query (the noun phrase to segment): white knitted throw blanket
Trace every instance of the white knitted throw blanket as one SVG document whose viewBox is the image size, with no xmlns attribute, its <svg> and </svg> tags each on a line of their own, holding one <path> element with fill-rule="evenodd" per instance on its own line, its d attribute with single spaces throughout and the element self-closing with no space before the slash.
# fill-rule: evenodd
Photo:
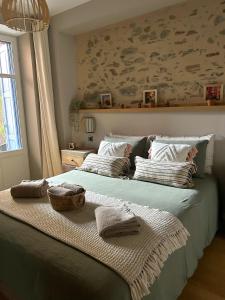
<svg viewBox="0 0 225 300">
<path fill-rule="evenodd" d="M 109 267 L 119 274 L 129 285 L 133 300 L 139 300 L 150 293 L 151 287 L 160 273 L 163 266 L 169 255 L 178 249 L 186 245 L 189 233 L 178 219 L 170 213 L 126 202 L 91 192 L 86 192 L 86 204 L 82 210 L 59 213 L 53 210 L 47 199 L 13 199 L 10 195 L 9 191 L 4 191 L 0 193 L 0 211 L 8 215 L 24 222 L 30 225 L 44 233 L 61 241 L 91 256 Z M 141 225 L 140 233 L 136 235 L 119 237 L 115 238 L 103 239 L 98 235 L 94 212 L 95 208 L 100 205 L 111 206 L 121 205 L 124 202 L 138 218 Z"/>
</svg>

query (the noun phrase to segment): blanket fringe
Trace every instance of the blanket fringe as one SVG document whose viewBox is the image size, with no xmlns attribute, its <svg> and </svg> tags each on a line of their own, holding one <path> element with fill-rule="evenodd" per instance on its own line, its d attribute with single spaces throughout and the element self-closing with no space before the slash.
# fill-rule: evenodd
<svg viewBox="0 0 225 300">
<path fill-rule="evenodd" d="M 165 262 L 170 254 L 186 245 L 188 238 L 190 235 L 188 231 L 184 227 L 177 230 L 175 234 L 168 236 L 168 240 L 162 240 L 149 255 L 147 259 L 141 272 L 135 280 L 135 281 L 130 284 L 132 299 L 135 300 L 141 300 L 142 298 L 150 293 L 150 287 L 155 281 L 159 276 L 162 268 Z"/>
</svg>

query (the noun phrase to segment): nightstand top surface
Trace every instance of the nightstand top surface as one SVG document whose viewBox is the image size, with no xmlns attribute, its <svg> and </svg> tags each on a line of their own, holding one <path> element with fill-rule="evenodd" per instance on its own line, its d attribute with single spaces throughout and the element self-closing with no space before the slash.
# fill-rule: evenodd
<svg viewBox="0 0 225 300">
<path fill-rule="evenodd" d="M 67 149 L 63 149 L 60 151 L 65 152 L 80 153 L 81 154 L 82 153 L 86 154 L 84 153 L 94 152 L 97 150 L 93 149 L 77 149 L 73 150 Z"/>
</svg>

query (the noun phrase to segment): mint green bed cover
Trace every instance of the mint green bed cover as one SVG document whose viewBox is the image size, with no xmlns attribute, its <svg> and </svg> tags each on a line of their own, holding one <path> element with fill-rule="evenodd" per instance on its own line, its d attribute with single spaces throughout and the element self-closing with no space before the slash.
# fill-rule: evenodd
<svg viewBox="0 0 225 300">
<path fill-rule="evenodd" d="M 27 225 L 0 213 L 0 282 L 9 289 L 16 299 L 21 300 L 131 300 L 128 284 L 117 274 L 107 267 L 81 252 L 49 237 Z M 49 181 L 56 183 L 66 182 L 80 184 L 90 191 L 118 198 L 170 212 L 178 217 L 189 231 L 191 235 L 186 246 L 172 254 L 165 264 L 160 276 L 152 287 L 151 294 L 143 300 L 174 300 L 178 298 L 189 277 L 193 274 L 197 266 L 199 258 L 203 255 L 204 248 L 210 244 L 217 230 L 218 204 L 216 179 L 211 176 L 201 179 L 195 179 L 195 189 L 181 189 L 144 182 L 105 177 L 76 170 L 53 178 Z"/>
</svg>

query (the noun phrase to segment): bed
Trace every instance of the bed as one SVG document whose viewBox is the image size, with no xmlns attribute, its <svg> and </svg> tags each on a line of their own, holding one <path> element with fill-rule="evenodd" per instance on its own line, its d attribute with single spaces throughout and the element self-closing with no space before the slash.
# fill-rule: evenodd
<svg viewBox="0 0 225 300">
<path fill-rule="evenodd" d="M 74 299 L 81 300 L 131 300 L 129 286 L 120 276 L 110 269 L 87 255 L 56 240 L 21 222 L 0 213 L 0 282 L 10 292 L 14 299 L 23 300 L 70 300 Z M 217 228 L 218 203 L 216 179 L 212 176 L 207 176 L 203 179 L 194 179 L 195 189 L 182 189 L 145 182 L 106 177 L 77 170 L 75 170 L 50 179 L 50 182 L 57 183 L 66 182 L 80 184 L 90 191 L 114 197 L 170 212 L 179 218 L 191 234 L 186 246 L 172 254 L 165 264 L 160 276 L 154 284 L 151 294 L 143 300 L 174 300 L 178 298 L 188 279 L 194 272 L 205 247 L 209 245 L 215 235 Z"/>
</svg>

